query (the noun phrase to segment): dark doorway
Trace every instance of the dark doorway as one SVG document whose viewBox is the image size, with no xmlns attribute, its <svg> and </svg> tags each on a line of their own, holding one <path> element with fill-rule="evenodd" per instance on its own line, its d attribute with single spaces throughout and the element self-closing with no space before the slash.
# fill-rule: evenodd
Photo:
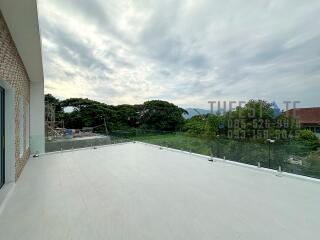
<svg viewBox="0 0 320 240">
<path fill-rule="evenodd" d="M 0 188 L 4 185 L 5 181 L 5 91 L 4 89 L 0 87 Z"/>
</svg>

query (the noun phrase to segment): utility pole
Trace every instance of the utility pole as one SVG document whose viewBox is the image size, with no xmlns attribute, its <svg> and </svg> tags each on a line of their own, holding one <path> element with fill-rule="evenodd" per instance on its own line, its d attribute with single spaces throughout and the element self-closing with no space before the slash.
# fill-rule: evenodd
<svg viewBox="0 0 320 240">
<path fill-rule="evenodd" d="M 271 144 L 276 142 L 274 141 L 276 140 L 268 139 L 267 138 L 269 153 L 268 168 L 271 169 Z"/>
<path fill-rule="evenodd" d="M 108 135 L 108 132 L 106 122 L 105 117 L 103 118 L 104 122 L 105 130 L 106 135 Z"/>
</svg>

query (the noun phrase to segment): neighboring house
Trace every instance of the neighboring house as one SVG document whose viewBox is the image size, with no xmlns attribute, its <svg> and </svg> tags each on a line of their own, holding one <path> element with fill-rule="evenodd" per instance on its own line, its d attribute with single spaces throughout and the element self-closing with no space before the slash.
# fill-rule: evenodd
<svg viewBox="0 0 320 240">
<path fill-rule="evenodd" d="M 39 31 L 37 8 L 36 0 L 0 0 L 0 126 L 0 131 L 1 135 L 0 142 L 1 146 L 0 171 L 0 189 L 7 182 L 13 182 L 18 179 L 31 153 L 40 152 L 44 152 L 44 84 L 42 63 L 41 46 Z"/>
<path fill-rule="evenodd" d="M 288 116 L 292 116 L 297 118 L 298 119 L 300 123 L 302 128 L 307 129 L 308 129 L 319 135 L 320 135 L 320 107 L 317 107 L 313 108 L 301 108 L 293 109 L 289 110 L 286 112 Z"/>
</svg>

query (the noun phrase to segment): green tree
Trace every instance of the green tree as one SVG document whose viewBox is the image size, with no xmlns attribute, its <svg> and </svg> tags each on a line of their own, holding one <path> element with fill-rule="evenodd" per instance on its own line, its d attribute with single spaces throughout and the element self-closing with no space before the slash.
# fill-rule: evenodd
<svg viewBox="0 0 320 240">
<path fill-rule="evenodd" d="M 138 108 L 136 105 L 132 105 L 124 104 L 125 105 L 120 105 L 116 106 L 113 108 L 116 114 L 115 113 L 116 122 L 119 123 L 117 127 L 120 129 L 134 128 L 139 126 L 139 119 Z"/>
<path fill-rule="evenodd" d="M 115 106 L 109 105 L 88 99 L 76 98 L 72 98 L 60 101 L 51 95 L 47 95 L 46 98 L 49 102 L 58 106 L 60 110 L 66 107 L 73 107 L 74 111 L 70 113 L 65 113 L 61 110 L 62 117 L 61 117 L 65 124 L 65 127 L 70 128 L 95 127 L 106 123 L 108 130 L 124 130 L 132 128 L 139 128 L 141 127 L 165 131 L 173 131 L 181 128 L 184 123 L 184 119 L 182 116 L 186 111 L 168 102 L 156 100 L 146 102 L 141 105 L 121 105 Z"/>
<path fill-rule="evenodd" d="M 268 138 L 272 138 L 274 124 L 273 124 L 276 120 L 274 109 L 272 108 L 272 104 L 262 100 L 251 100 L 242 107 L 237 107 L 235 111 L 230 111 L 225 114 L 225 123 L 227 134 L 235 136 L 239 138 L 252 138 L 263 140 Z"/>
<path fill-rule="evenodd" d="M 308 130 L 301 130 L 299 133 L 298 141 L 299 143 L 309 147 L 315 150 L 319 147 L 319 139 L 312 131 Z"/>
<path fill-rule="evenodd" d="M 224 126 L 224 118 L 225 117 L 211 114 L 209 114 L 205 117 L 207 118 L 205 132 L 206 137 L 213 139 L 215 138 L 222 133 L 222 130 Z"/>
<path fill-rule="evenodd" d="M 194 116 L 186 121 L 184 128 L 185 131 L 194 136 L 198 136 L 203 137 L 210 139 L 214 139 L 219 135 L 222 133 L 224 125 L 224 117 L 211 114 L 208 114 L 204 115 L 198 115 Z"/>
<path fill-rule="evenodd" d="M 108 105 L 95 101 L 89 99 L 75 98 L 71 98 L 65 100 L 61 102 L 61 107 L 73 107 L 74 111 L 70 113 L 64 113 L 64 120 L 66 128 L 78 128 L 80 129 L 84 127 L 95 127 L 104 124 L 104 119 L 106 118 L 106 114 L 110 108 Z"/>
<path fill-rule="evenodd" d="M 184 121 L 182 114 L 187 112 L 183 109 L 171 103 L 165 101 L 155 100 L 151 100 L 153 101 L 148 101 L 139 107 L 139 117 L 142 127 L 150 129 L 154 129 L 164 131 L 173 131 L 178 130 L 183 127 Z"/>
<path fill-rule="evenodd" d="M 204 115 L 196 115 L 186 121 L 184 128 L 185 131 L 194 136 L 202 136 L 205 134 L 206 130 L 207 119 L 206 118 Z"/>
</svg>

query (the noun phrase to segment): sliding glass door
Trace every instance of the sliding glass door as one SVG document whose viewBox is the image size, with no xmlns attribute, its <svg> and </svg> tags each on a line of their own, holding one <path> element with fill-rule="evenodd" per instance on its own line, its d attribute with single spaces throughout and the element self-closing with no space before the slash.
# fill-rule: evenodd
<svg viewBox="0 0 320 240">
<path fill-rule="evenodd" d="M 4 185 L 5 179 L 5 155 L 4 157 L 5 151 L 5 130 L 4 126 L 5 112 L 5 91 L 4 89 L 0 87 L 0 188 Z"/>
</svg>

